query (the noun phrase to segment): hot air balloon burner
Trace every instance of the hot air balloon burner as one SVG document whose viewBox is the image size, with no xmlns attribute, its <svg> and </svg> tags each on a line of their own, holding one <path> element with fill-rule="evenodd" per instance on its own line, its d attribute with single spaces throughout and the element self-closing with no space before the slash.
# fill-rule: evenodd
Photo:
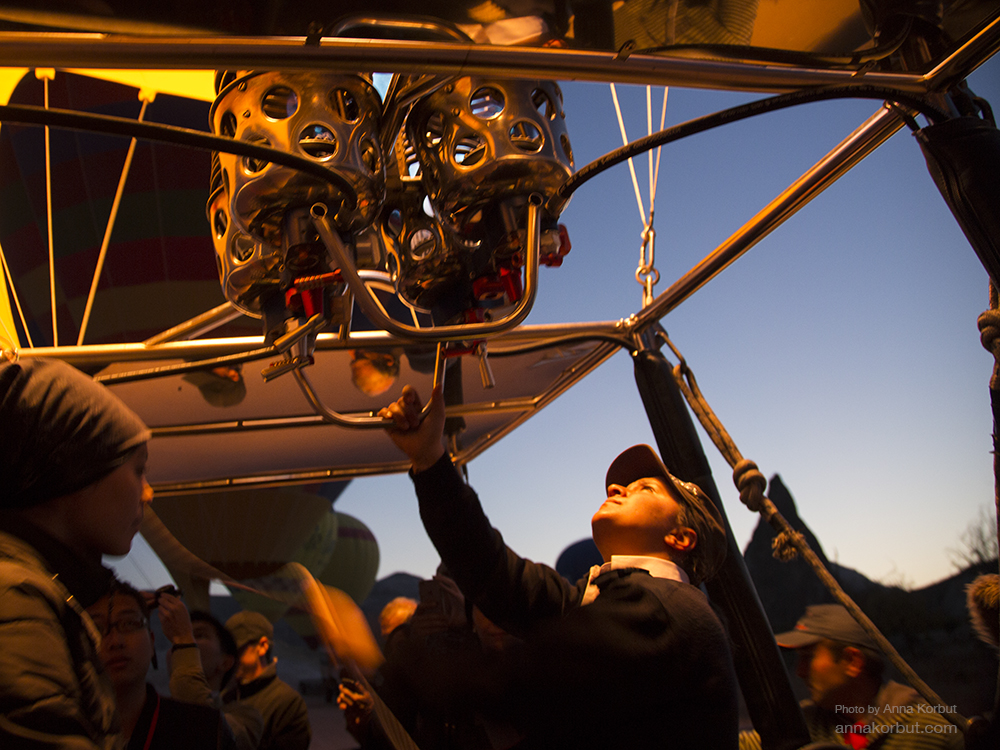
<svg viewBox="0 0 1000 750">
<path fill-rule="evenodd" d="M 381 99 L 366 75 L 241 71 L 222 73 L 210 117 L 213 132 L 241 141 L 272 147 L 322 164 L 344 178 L 357 197 L 356 203 L 345 200 L 340 188 L 324 179 L 262 159 L 219 152 L 213 155 L 212 192 L 208 205 L 220 277 L 226 298 L 246 314 L 266 317 L 296 277 L 330 272 L 323 247 L 309 227 L 308 207 L 319 200 L 330 208 L 333 225 L 347 235 L 368 231 L 384 201 L 385 171 L 380 143 Z"/>
<path fill-rule="evenodd" d="M 418 101 L 406 121 L 406 140 L 415 162 L 419 164 L 422 191 L 411 189 L 392 209 L 382 231 L 394 255 L 399 294 L 411 305 L 429 312 L 438 326 L 468 320 L 467 310 L 479 310 L 487 321 L 500 309 L 516 304 L 523 294 L 522 272 L 528 243 L 526 213 L 529 195 L 551 196 L 572 173 L 573 161 L 558 84 L 550 81 L 522 81 L 482 77 L 465 77 L 454 81 Z M 542 256 L 549 260 L 560 257 L 561 238 L 557 217 L 542 209 L 539 220 Z"/>
<path fill-rule="evenodd" d="M 488 217 L 490 206 L 517 198 L 522 201 L 535 192 L 550 197 L 573 172 L 573 157 L 565 122 L 561 90 L 553 81 L 527 81 L 480 77 L 466 77 L 454 81 L 420 100 L 407 118 L 407 134 L 421 166 L 422 180 L 437 216 L 461 240 L 476 242 L 476 225 Z"/>
</svg>

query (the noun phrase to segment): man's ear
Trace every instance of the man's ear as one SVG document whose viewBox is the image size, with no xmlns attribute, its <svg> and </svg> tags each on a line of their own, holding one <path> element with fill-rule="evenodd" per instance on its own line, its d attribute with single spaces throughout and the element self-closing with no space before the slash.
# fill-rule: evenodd
<svg viewBox="0 0 1000 750">
<path fill-rule="evenodd" d="M 694 549 L 697 543 L 697 533 L 693 528 L 682 526 L 678 526 L 665 536 L 664 540 L 668 547 L 682 553 L 689 553 Z"/>
<path fill-rule="evenodd" d="M 225 654 L 221 661 L 221 673 L 224 674 L 230 670 L 236 663 L 235 657 L 229 654 Z"/>
<path fill-rule="evenodd" d="M 865 659 L 864 655 L 859 649 L 852 646 L 847 646 L 843 649 L 841 660 L 846 662 L 845 667 L 845 673 L 850 677 L 856 677 L 860 675 L 864 669 Z"/>
</svg>

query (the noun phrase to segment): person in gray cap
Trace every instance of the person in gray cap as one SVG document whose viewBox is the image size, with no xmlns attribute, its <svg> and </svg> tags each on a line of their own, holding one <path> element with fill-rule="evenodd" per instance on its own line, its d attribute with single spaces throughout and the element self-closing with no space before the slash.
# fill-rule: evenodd
<svg viewBox="0 0 1000 750">
<path fill-rule="evenodd" d="M 812 741 L 840 744 L 856 748 L 878 748 L 882 750 L 932 750 L 964 747 L 963 733 L 942 716 L 942 711 L 955 711 L 955 706 L 930 706 L 911 688 L 894 681 L 882 681 L 886 663 L 876 643 L 841 604 L 810 605 L 793 630 L 775 635 L 779 647 L 796 650 L 798 658 L 796 674 L 806 683 L 811 698 L 801 703 Z M 760 749 L 760 740 L 754 731 L 740 736 L 740 750 Z"/>
<path fill-rule="evenodd" d="M 401 398 L 379 413 L 393 422 L 389 436 L 408 456 L 425 529 L 464 594 L 495 624 L 525 642 L 497 679 L 496 704 L 526 737 L 519 748 L 583 748 L 710 747 L 719 750 L 737 748 L 737 687 L 726 632 L 698 586 L 717 572 L 725 556 L 726 534 L 721 513 L 698 487 L 674 478 L 649 446 L 632 446 L 612 462 L 606 478 L 604 501 L 592 518 L 593 537 L 606 563 L 573 585 L 549 567 L 522 558 L 505 546 L 499 532 L 491 527 L 475 494 L 455 469 L 442 443 L 445 412 L 441 389 L 435 389 L 424 420 L 418 394 L 407 385 Z"/>
<path fill-rule="evenodd" d="M 126 555 L 153 493 L 145 477 L 149 431 L 142 421 L 105 387 L 61 361 L 40 359 L 0 363 L 0 557 L 0 747 L 42 747 L 111 748 L 119 741 L 113 689 L 98 666 L 97 645 L 101 638 L 85 610 L 107 592 L 114 575 L 102 565 L 102 555 Z"/>
<path fill-rule="evenodd" d="M 257 710 L 263 719 L 263 730 L 258 750 L 307 750 L 311 739 L 311 729 L 306 704 L 301 695 L 277 676 L 276 659 L 271 651 L 274 634 L 273 625 L 263 614 L 245 609 L 231 616 L 226 623 L 226 629 L 233 635 L 237 650 L 237 685 L 224 696 L 225 703 L 238 701 Z"/>
</svg>

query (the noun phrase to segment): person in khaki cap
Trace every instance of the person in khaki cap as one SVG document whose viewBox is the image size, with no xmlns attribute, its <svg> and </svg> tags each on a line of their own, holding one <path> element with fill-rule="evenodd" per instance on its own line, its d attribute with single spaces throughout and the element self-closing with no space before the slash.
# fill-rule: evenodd
<svg viewBox="0 0 1000 750">
<path fill-rule="evenodd" d="M 307 750 L 311 739 L 311 731 L 306 704 L 301 695 L 276 675 L 277 660 L 271 651 L 274 632 L 271 622 L 260 613 L 246 610 L 232 615 L 226 623 L 226 629 L 233 635 L 237 650 L 237 684 L 224 697 L 225 702 L 239 701 L 259 711 L 264 723 L 259 750 Z"/>
<path fill-rule="evenodd" d="M 823 604 L 808 606 L 793 630 L 775 635 L 778 646 L 798 652 L 797 676 L 804 681 L 811 696 L 801 704 L 812 741 L 873 750 L 958 750 L 965 747 L 963 733 L 940 714 L 945 710 L 956 711 L 954 706 L 930 706 L 911 688 L 894 681 L 882 681 L 886 663 L 874 639 L 865 631 L 841 604 Z M 757 732 L 745 732 L 740 737 L 741 750 L 754 750 L 761 747 Z"/>
<path fill-rule="evenodd" d="M 725 557 L 726 533 L 721 513 L 698 487 L 674 478 L 649 446 L 632 446 L 613 461 L 607 473 L 604 500 L 591 520 L 594 539 L 606 563 L 574 585 L 551 568 L 522 558 L 505 546 L 499 532 L 491 527 L 475 494 L 455 469 L 443 445 L 444 404 L 440 389 L 435 389 L 424 419 L 418 394 L 407 385 L 401 398 L 379 413 L 393 422 L 389 436 L 409 458 L 424 527 L 462 592 L 499 628 L 525 641 L 523 649 L 512 650 L 507 670 L 496 676 L 497 709 L 525 735 L 520 748 L 708 748 L 730 750 L 737 747 L 737 687 L 726 632 L 698 586 L 717 572 Z M 533 496 L 530 483 L 515 485 L 522 503 L 545 502 Z"/>
</svg>

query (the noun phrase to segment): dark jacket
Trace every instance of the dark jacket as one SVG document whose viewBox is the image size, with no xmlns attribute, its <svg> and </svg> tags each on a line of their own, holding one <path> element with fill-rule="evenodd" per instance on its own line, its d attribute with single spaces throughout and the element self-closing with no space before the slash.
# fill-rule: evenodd
<svg viewBox="0 0 1000 750">
<path fill-rule="evenodd" d="M 425 611 L 419 608 L 412 619 L 392 632 L 385 651 L 386 659 L 372 683 L 373 687 L 421 750 L 489 750 L 514 746 L 520 735 L 509 722 L 497 720 L 493 714 L 502 697 L 494 694 L 499 685 L 494 676 L 500 655 L 485 651 L 471 626 L 442 628 L 438 623 L 417 627 Z M 374 717 L 354 736 L 365 750 L 392 750 L 397 746 L 392 744 L 384 727 Z"/>
<path fill-rule="evenodd" d="M 433 467 L 413 476 L 425 529 L 460 588 L 496 624 L 527 643 L 510 665 L 502 695 L 507 696 L 509 717 L 522 726 L 527 738 L 523 747 L 542 748 L 712 748 L 718 750 L 737 747 L 737 686 L 726 634 L 702 591 L 688 584 L 653 577 L 641 569 L 615 569 L 596 578 L 601 593 L 592 604 L 580 606 L 587 581 L 571 584 L 552 569 L 520 557 L 504 545 L 500 533 L 491 527 L 473 490 L 464 484 L 446 456 Z"/>
<path fill-rule="evenodd" d="M 83 560 L 47 534 L 19 520 L 3 517 L 0 533 L 0 748 L 114 748 L 120 736 L 113 689 L 99 665 L 96 645 L 101 637 L 84 609 L 105 593 L 112 577 L 110 571 L 95 563 Z"/>
<path fill-rule="evenodd" d="M 219 710 L 183 702 L 159 695 L 152 685 L 146 684 L 146 700 L 127 746 L 128 750 L 233 750 L 235 746 L 232 735 Z"/>
<path fill-rule="evenodd" d="M 311 731 L 307 708 L 303 697 L 286 683 L 277 677 L 275 664 L 271 664 L 260 677 L 248 683 L 239 685 L 224 697 L 226 703 L 237 700 L 258 710 L 262 717 L 264 724 L 259 750 L 307 750 L 311 739 Z"/>
<path fill-rule="evenodd" d="M 171 697 L 175 700 L 222 710 L 225 719 L 234 738 L 237 750 L 258 750 L 263 729 L 263 720 L 259 712 L 250 706 L 234 700 L 223 705 L 222 696 L 212 690 L 208 683 L 203 670 L 199 649 L 195 648 L 173 650 L 170 659 L 170 678 L 169 685 Z"/>
</svg>

